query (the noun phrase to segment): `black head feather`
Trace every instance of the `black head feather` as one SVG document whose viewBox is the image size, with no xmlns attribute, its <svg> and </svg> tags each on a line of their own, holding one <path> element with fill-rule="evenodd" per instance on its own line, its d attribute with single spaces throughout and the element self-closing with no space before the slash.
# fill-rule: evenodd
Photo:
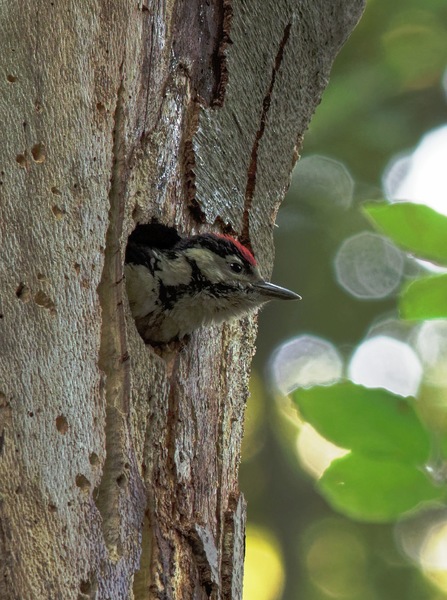
<svg viewBox="0 0 447 600">
<path fill-rule="evenodd" d="M 172 249 L 181 239 L 175 228 L 158 223 L 136 225 L 136 227 L 129 237 L 126 249 L 125 263 L 144 264 L 147 262 L 147 250 L 153 249 L 167 250 Z"/>
</svg>

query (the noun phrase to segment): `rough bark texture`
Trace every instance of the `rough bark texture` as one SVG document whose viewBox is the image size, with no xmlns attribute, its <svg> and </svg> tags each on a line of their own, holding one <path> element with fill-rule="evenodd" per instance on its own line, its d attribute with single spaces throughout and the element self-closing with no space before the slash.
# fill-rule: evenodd
<svg viewBox="0 0 447 600">
<path fill-rule="evenodd" d="M 266 275 L 272 266 L 272 228 L 303 134 L 325 86 L 334 57 L 361 14 L 363 0 L 163 0 L 28 1 L 3 3 L 0 18 L 0 120 L 2 127 L 0 159 L 0 599 L 237 599 L 241 597 L 244 546 L 245 503 L 238 490 L 237 477 L 249 367 L 255 338 L 254 320 L 196 332 L 184 350 L 159 356 L 138 337 L 128 309 L 123 282 L 123 250 L 134 224 L 155 217 L 184 231 L 232 231 L 253 248 Z"/>
</svg>

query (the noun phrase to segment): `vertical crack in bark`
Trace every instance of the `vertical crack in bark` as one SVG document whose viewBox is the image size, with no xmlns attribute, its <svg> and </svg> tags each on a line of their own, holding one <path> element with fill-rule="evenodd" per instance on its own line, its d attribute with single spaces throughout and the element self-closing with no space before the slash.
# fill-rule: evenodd
<svg viewBox="0 0 447 600">
<path fill-rule="evenodd" d="M 106 455 L 101 482 L 95 493 L 96 505 L 102 517 L 103 535 L 110 559 L 116 561 L 122 554 L 120 507 L 120 489 L 128 479 L 129 464 L 126 462 L 125 443 L 129 397 L 129 363 L 126 348 L 124 315 L 122 310 L 123 290 L 123 268 L 120 246 L 123 218 L 123 197 L 124 177 L 126 169 L 124 141 L 124 88 L 121 74 L 121 82 L 118 90 L 114 119 L 113 144 L 113 162 L 109 195 L 110 206 L 109 213 L 109 226 L 106 236 L 106 246 L 103 272 L 98 291 L 102 312 L 102 322 L 101 341 L 98 364 L 105 376 L 106 420 L 105 435 Z"/>
<path fill-rule="evenodd" d="M 144 46 L 150 49 L 148 53 L 143 55 L 143 64 L 141 65 L 141 69 L 148 81 L 145 84 L 145 104 L 143 126 L 145 128 L 148 121 L 149 106 L 151 102 L 151 91 L 153 88 L 151 84 L 151 79 L 153 75 L 153 57 L 155 53 L 155 46 L 157 38 L 156 33 L 156 23 L 160 8 L 158 5 L 157 8 L 156 13 L 152 14 L 152 12 L 148 10 L 145 19 L 145 25 L 144 29 L 146 38 L 145 41 Z"/>
<path fill-rule="evenodd" d="M 285 47 L 288 41 L 290 35 L 291 23 L 286 25 L 273 66 L 269 85 L 263 100 L 260 123 L 252 149 L 251 158 L 247 174 L 247 183 L 245 193 L 245 202 L 243 220 L 243 226 L 240 241 L 246 245 L 250 246 L 249 216 L 252 205 L 253 198 L 256 185 L 257 169 L 257 162 L 259 145 L 264 134 L 271 102 L 271 98 L 275 83 L 277 73 L 281 65 Z"/>
<path fill-rule="evenodd" d="M 192 97 L 204 107 L 218 107 L 223 105 L 228 81 L 227 48 L 231 43 L 230 32 L 233 17 L 232 0 L 191 0 L 187 2 L 177 2 L 173 24 L 173 51 L 177 68 L 187 73 Z"/>
<path fill-rule="evenodd" d="M 212 62 L 215 82 L 212 97 L 211 105 L 219 107 L 223 105 L 228 81 L 228 69 L 226 51 L 228 45 L 231 44 L 230 33 L 233 15 L 232 0 L 222 0 L 219 10 L 220 14 L 219 25 L 219 34 L 217 47 L 212 57 Z"/>
</svg>

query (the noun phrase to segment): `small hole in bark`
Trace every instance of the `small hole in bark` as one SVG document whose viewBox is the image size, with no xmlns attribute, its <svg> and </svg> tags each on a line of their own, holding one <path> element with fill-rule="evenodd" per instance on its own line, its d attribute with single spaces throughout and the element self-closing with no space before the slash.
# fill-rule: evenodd
<svg viewBox="0 0 447 600">
<path fill-rule="evenodd" d="M 91 589 L 91 583 L 88 581 L 81 581 L 80 586 L 80 590 L 83 594 L 87 594 L 90 593 Z"/>
<path fill-rule="evenodd" d="M 100 102 L 96 103 L 96 108 L 98 111 L 98 112 L 102 114 L 105 113 L 106 110 L 104 104 Z"/>
<path fill-rule="evenodd" d="M 51 187 L 51 192 L 55 195 L 61 195 L 61 193 L 59 189 L 56 186 L 52 186 L 54 187 Z"/>
<path fill-rule="evenodd" d="M 116 480 L 117 483 L 120 488 L 122 488 L 126 485 L 127 481 L 127 476 L 126 478 L 125 474 L 121 474 Z"/>
<path fill-rule="evenodd" d="M 81 266 L 79 263 L 75 262 L 74 265 L 73 265 L 77 275 L 79 275 Z"/>
<path fill-rule="evenodd" d="M 29 287 L 25 285 L 25 284 L 21 282 L 17 288 L 16 291 L 16 295 L 18 299 L 25 303 L 29 301 L 31 297 L 31 293 Z"/>
<path fill-rule="evenodd" d="M 66 212 L 58 206 L 53 204 L 52 209 L 53 214 L 57 220 L 60 220 L 65 216 Z"/>
<path fill-rule="evenodd" d="M 8 74 L 6 77 L 8 82 L 13 83 L 15 83 L 17 81 L 17 77 L 11 74 Z"/>
<path fill-rule="evenodd" d="M 89 461 L 92 466 L 97 466 L 99 463 L 99 459 L 98 455 L 94 452 L 92 452 L 89 457 Z"/>
<path fill-rule="evenodd" d="M 56 419 L 56 426 L 58 431 L 63 435 L 67 434 L 68 428 L 68 422 L 65 416 L 63 415 L 59 415 Z"/>
<path fill-rule="evenodd" d="M 49 503 L 48 506 L 49 511 L 52 512 L 57 512 L 57 506 L 55 504 L 51 503 Z"/>
<path fill-rule="evenodd" d="M 37 305 L 50 311 L 51 314 L 55 314 L 56 310 L 54 301 L 44 292 L 40 290 L 34 295 L 34 300 Z"/>
<path fill-rule="evenodd" d="M 45 145 L 42 143 L 37 143 L 32 147 L 31 152 L 34 162 L 39 163 L 39 164 L 45 162 L 46 158 Z"/>
<path fill-rule="evenodd" d="M 16 157 L 16 161 L 22 169 L 23 168 L 27 168 L 28 164 L 28 162 L 25 155 L 23 154 L 18 154 Z"/>
<path fill-rule="evenodd" d="M 138 203 L 136 203 L 132 212 L 132 217 L 134 221 L 138 221 L 139 220 L 139 216 L 141 213 L 141 209 Z M 138 191 L 137 194 L 138 196 Z"/>
<path fill-rule="evenodd" d="M 80 488 L 82 492 L 87 493 L 89 492 L 90 488 L 90 483 L 88 479 L 83 475 L 79 473 L 76 477 L 76 486 Z"/>
<path fill-rule="evenodd" d="M 29 411 L 28 414 L 28 416 L 33 417 L 34 416 L 34 412 L 33 411 Z"/>
</svg>

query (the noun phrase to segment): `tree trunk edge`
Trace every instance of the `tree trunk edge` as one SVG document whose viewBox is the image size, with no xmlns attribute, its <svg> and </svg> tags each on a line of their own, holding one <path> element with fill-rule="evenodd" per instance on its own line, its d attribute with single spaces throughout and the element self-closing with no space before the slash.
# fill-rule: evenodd
<svg viewBox="0 0 447 600">
<path fill-rule="evenodd" d="M 252 318 L 195 333 L 185 349 L 166 362 L 142 344 L 130 316 L 122 280 L 123 258 L 127 236 L 137 222 L 155 217 L 185 232 L 211 230 L 230 232 L 251 244 L 266 273 L 273 262 L 272 229 L 279 200 L 284 194 L 297 147 L 326 82 L 333 59 L 360 15 L 363 2 L 270 0 L 261 7 L 244 0 L 180 3 L 91 1 L 59 7 L 44 0 L 9 6 L 0 22 L 0 39 L 6 75 L 0 83 L 0 117 L 7 130 L 0 152 L 0 234 L 4 257 L 0 262 L 1 321 L 0 337 L 0 598 L 11 599 L 205 599 L 240 600 L 242 592 L 246 505 L 237 482 L 249 370 L 257 330 Z"/>
</svg>

